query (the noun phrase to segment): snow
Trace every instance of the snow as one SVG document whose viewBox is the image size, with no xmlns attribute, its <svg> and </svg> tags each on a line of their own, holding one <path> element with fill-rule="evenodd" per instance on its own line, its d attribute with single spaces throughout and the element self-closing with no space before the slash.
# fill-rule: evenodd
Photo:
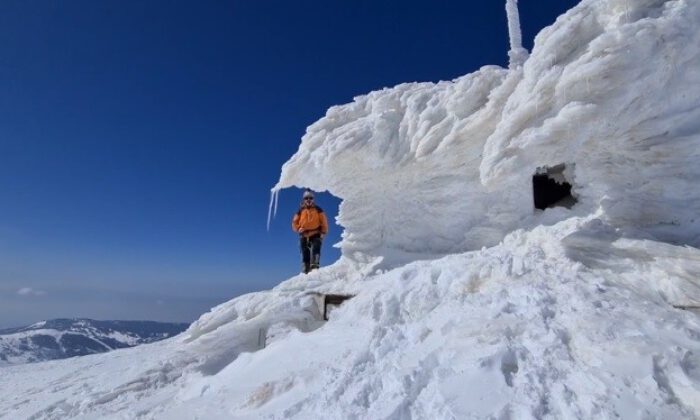
<svg viewBox="0 0 700 420">
<path fill-rule="evenodd" d="M 54 338 L 57 348 L 64 350 L 60 344 L 61 338 L 64 333 L 53 329 L 42 329 L 42 322 L 31 325 L 37 329 L 30 331 L 25 331 L 7 335 L 0 337 L 0 349 L 4 355 L 4 359 L 0 359 L 0 366 L 15 364 L 27 363 L 35 361 L 36 354 L 42 347 L 31 342 L 32 336 L 40 335 Z M 7 351 L 11 349 L 15 351 Z"/>
<path fill-rule="evenodd" d="M 0 366 L 46 361 L 87 354 L 91 354 L 148 343 L 170 337 L 185 329 L 187 324 L 160 324 L 153 322 L 123 321 L 96 321 L 88 319 L 57 319 L 35 323 L 29 326 L 0 331 Z"/>
<path fill-rule="evenodd" d="M 111 353 L 41 364 L 41 384 L 22 367 L 4 368 L 0 392 L 4 409 L 11 418 L 115 417 L 196 418 L 319 418 L 480 418 L 510 414 L 514 418 L 576 418 L 609 417 L 692 418 L 700 409 L 700 318 L 689 312 L 672 308 L 665 299 L 665 292 L 681 293 L 686 285 L 697 299 L 700 294 L 695 280 L 700 268 L 700 252 L 689 248 L 594 234 L 605 227 L 599 218 L 569 218 L 553 226 L 514 231 L 497 247 L 408 264 L 375 276 L 362 276 L 343 264 L 293 278 L 270 291 L 247 295 L 219 306 L 175 339 Z M 329 323 L 319 322 L 313 292 L 357 294 L 332 313 Z M 670 265 L 678 267 L 677 272 L 660 281 L 656 275 Z M 260 348 L 260 333 L 276 336 Z M 642 268 L 636 262 L 654 254 Z M 600 252 L 600 243 L 607 243 L 610 252 Z"/>
<path fill-rule="evenodd" d="M 681 0 L 585 0 L 539 34 L 530 58 L 509 70 L 491 66 L 449 82 L 404 84 L 358 97 L 350 104 L 333 107 L 307 130 L 297 153 L 283 166 L 279 183 L 273 189 L 271 215 L 280 189 L 295 186 L 329 191 L 342 199 L 338 221 L 344 228 L 341 261 L 307 275 L 294 276 L 271 290 L 245 295 L 210 310 L 179 337 L 131 349 L 38 365 L 1 368 L 0 411 L 10 418 L 296 418 L 447 419 L 480 418 L 643 418 L 688 419 L 700 417 L 700 317 L 673 305 L 700 306 L 700 191 L 693 183 L 699 177 L 700 103 L 697 98 L 700 79 L 700 3 Z M 574 207 L 533 210 L 532 177 L 539 169 L 563 164 L 578 203 Z M 322 322 L 319 303 L 323 294 L 354 295 Z"/>
<path fill-rule="evenodd" d="M 143 341 L 141 338 L 133 334 L 120 332 L 116 331 L 112 331 L 104 336 L 107 337 L 130 346 L 134 346 L 139 344 Z M 109 347 L 108 345 L 105 346 Z"/>
</svg>

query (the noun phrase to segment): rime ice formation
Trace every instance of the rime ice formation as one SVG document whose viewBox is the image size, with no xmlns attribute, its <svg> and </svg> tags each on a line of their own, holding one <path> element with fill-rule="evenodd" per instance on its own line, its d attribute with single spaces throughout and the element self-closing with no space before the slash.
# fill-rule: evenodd
<svg viewBox="0 0 700 420">
<path fill-rule="evenodd" d="M 345 228 L 342 246 L 343 254 L 354 261 L 366 262 L 389 258 L 391 266 L 431 255 L 443 255 L 498 243 L 518 222 L 517 218 L 493 213 L 493 209 L 501 207 L 501 198 L 486 193 L 479 178 L 479 156 L 489 133 L 495 130 L 505 98 L 500 92 L 509 75 L 505 69 L 488 67 L 454 82 L 407 84 L 357 97 L 353 104 L 331 108 L 326 116 L 309 128 L 296 155 L 284 165 L 277 189 L 300 184 L 316 190 L 328 190 L 342 199 L 338 221 Z"/>
<path fill-rule="evenodd" d="M 528 51 L 522 47 L 522 35 L 521 31 L 518 7 L 518 0 L 507 0 L 506 5 L 506 9 L 508 20 L 510 46 L 509 57 L 510 61 L 509 66 L 512 69 L 521 66 L 528 59 Z"/>
<path fill-rule="evenodd" d="M 697 25 L 700 20 L 700 5 L 697 1 L 636 1 L 616 1 L 584 2 L 581 7 L 560 17 L 555 24 L 538 35 L 537 44 L 503 110 L 501 121 L 486 143 L 480 167 L 481 180 L 491 189 L 503 188 L 528 190 L 528 183 L 534 167 L 565 162 L 575 164 L 575 187 L 580 203 L 587 207 L 602 209 L 604 220 L 635 235 L 650 234 L 657 239 L 696 246 L 700 245 L 700 230 L 696 219 L 700 211 L 700 191 L 695 184 L 699 174 L 700 108 L 696 93 L 700 82 L 700 36 Z M 524 206 L 527 200 L 522 195 L 516 199 Z"/>
<path fill-rule="evenodd" d="M 404 84 L 356 98 L 353 103 L 331 108 L 325 117 L 309 127 L 297 153 L 286 163 L 274 192 L 293 185 L 328 191 L 343 199 L 338 220 L 344 227 L 341 262 L 288 280 L 272 290 L 246 295 L 211 309 L 179 337 L 129 350 L 31 366 L 2 368 L 0 386 L 0 412 L 11 418 L 219 418 L 524 419 L 637 418 L 700 419 L 700 318 L 696 312 L 674 308 L 700 306 L 699 193 L 692 183 L 699 176 L 700 2 L 688 0 L 585 0 L 540 33 L 528 61 L 508 70 L 490 66 L 451 82 Z M 571 184 L 566 206 L 534 210 L 534 175 L 554 190 Z M 355 295 L 323 321 L 320 302 L 324 294 Z"/>
<path fill-rule="evenodd" d="M 294 185 L 329 191 L 342 199 L 339 221 L 346 230 L 342 245 L 345 256 L 362 261 L 399 256 L 398 263 L 414 259 L 415 255 L 454 253 L 494 245 L 512 230 L 591 213 L 601 208 L 603 220 L 636 236 L 700 246 L 700 189 L 694 184 L 700 177 L 699 155 L 700 107 L 697 100 L 700 83 L 700 5 L 696 2 L 647 0 L 635 2 L 609 0 L 583 2 L 538 35 L 531 58 L 520 68 L 508 71 L 492 66 L 450 82 L 406 84 L 355 98 L 353 103 L 331 108 L 326 116 L 308 128 L 298 152 L 285 164 L 276 190 Z M 532 177 L 539 167 L 569 164 L 573 193 L 580 203 L 571 211 L 533 212 Z"/>
</svg>

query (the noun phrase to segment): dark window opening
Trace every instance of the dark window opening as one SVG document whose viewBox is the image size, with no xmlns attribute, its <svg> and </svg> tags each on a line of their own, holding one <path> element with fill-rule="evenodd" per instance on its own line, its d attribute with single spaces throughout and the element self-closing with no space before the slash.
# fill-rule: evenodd
<svg viewBox="0 0 700 420">
<path fill-rule="evenodd" d="M 566 177 L 567 173 L 565 164 L 561 164 L 550 168 L 539 168 L 533 178 L 533 195 L 535 208 L 543 210 L 547 208 L 558 207 L 572 208 L 577 202 L 576 198 L 571 194 L 572 185 Z"/>
</svg>

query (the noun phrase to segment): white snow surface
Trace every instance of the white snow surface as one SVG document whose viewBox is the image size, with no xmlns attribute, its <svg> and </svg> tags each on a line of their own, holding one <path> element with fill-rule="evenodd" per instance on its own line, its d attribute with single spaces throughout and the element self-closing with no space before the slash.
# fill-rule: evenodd
<svg viewBox="0 0 700 420">
<path fill-rule="evenodd" d="M 700 227 L 695 219 L 700 209 L 700 191 L 693 183 L 699 176 L 700 116 L 700 3 L 695 0 L 585 0 L 538 35 L 532 54 L 520 68 L 487 67 L 451 82 L 404 84 L 356 98 L 352 104 L 334 107 L 308 130 L 297 153 L 284 165 L 276 191 L 293 185 L 328 191 L 343 199 L 338 220 L 344 228 L 341 261 L 307 275 L 297 275 L 271 290 L 242 296 L 210 310 L 179 337 L 140 347 L 67 360 L 0 369 L 0 418 L 316 419 L 613 419 L 700 419 L 700 316 L 672 305 L 700 306 Z M 573 208 L 533 209 L 532 176 L 540 168 L 565 163 L 578 202 Z M 326 293 L 356 295 L 321 321 L 318 297 Z"/>
</svg>

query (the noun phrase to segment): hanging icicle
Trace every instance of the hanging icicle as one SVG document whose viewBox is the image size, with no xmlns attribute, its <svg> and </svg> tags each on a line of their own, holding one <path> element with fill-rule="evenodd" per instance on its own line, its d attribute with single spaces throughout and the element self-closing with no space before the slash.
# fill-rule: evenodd
<svg viewBox="0 0 700 420">
<path fill-rule="evenodd" d="M 272 218 L 276 216 L 278 204 L 279 189 L 274 188 L 271 190 L 270 201 L 268 210 L 267 225 L 267 230 L 269 231 Z"/>
</svg>

